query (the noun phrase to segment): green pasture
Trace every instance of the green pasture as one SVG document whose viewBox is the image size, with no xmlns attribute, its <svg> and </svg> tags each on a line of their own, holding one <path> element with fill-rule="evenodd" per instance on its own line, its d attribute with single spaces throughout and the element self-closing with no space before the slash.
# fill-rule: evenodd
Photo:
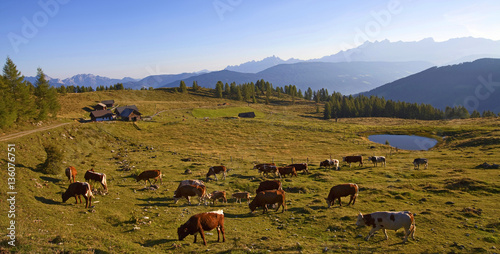
<svg viewBox="0 0 500 254">
<path fill-rule="evenodd" d="M 16 144 L 16 247 L 10 247 L 5 236 L 0 241 L 0 250 L 21 253 L 415 253 L 498 253 L 500 237 L 500 170 L 477 167 L 483 162 L 500 164 L 500 119 L 477 119 L 442 121 L 424 121 L 381 118 L 322 120 L 315 104 L 303 101 L 272 103 L 268 105 L 231 102 L 229 106 L 219 107 L 225 100 L 190 94 L 180 96 L 168 91 L 126 91 L 106 94 L 90 93 L 70 98 L 78 100 L 79 106 L 63 111 L 62 121 L 82 115 L 81 109 L 90 106 L 97 100 L 111 97 L 124 98 L 119 104 L 136 104 L 151 114 L 162 111 L 150 121 L 139 121 L 136 128 L 131 122 L 77 123 L 3 142 L 5 157 L 0 161 L 2 168 L 7 169 L 7 144 Z M 237 204 L 230 196 L 233 192 L 250 191 L 253 198 L 260 181 L 273 178 L 260 176 L 253 168 L 254 163 L 274 162 L 280 165 L 292 163 L 309 162 L 310 173 L 282 179 L 286 195 L 287 211 L 263 214 L 260 208 L 251 215 L 247 203 Z M 389 240 L 385 240 L 381 231 L 368 241 L 363 240 L 371 228 L 356 228 L 355 223 L 358 212 L 399 211 L 413 211 L 416 221 L 416 239 L 402 245 L 403 231 L 388 231 Z M 184 199 L 174 204 L 172 195 L 180 180 L 204 179 L 209 167 L 222 164 L 231 169 L 224 180 L 206 182 L 208 192 L 223 190 L 227 192 L 229 202 L 198 206 L 198 199 L 193 197 L 191 206 Z M 78 169 L 77 180 L 83 181 L 84 172 L 92 168 L 107 175 L 109 192 L 104 194 L 97 190 L 90 210 L 71 199 L 62 204 L 61 195 L 69 185 L 62 169 L 71 165 Z M 214 230 L 206 233 L 208 245 L 204 246 L 199 235 L 197 243 L 193 243 L 193 235 L 178 241 L 176 229 L 195 213 L 224 209 L 225 216 L 226 242 L 216 242 L 218 233 Z M 441 139 L 438 145 L 429 151 L 407 151 L 369 142 L 367 136 L 373 133 L 420 134 Z M 375 167 L 367 161 L 363 166 L 342 164 L 339 171 L 319 168 L 319 162 L 329 158 L 340 159 L 345 155 L 387 156 L 387 167 Z M 325 199 L 331 187 L 338 183 L 358 183 L 360 190 L 356 205 L 346 206 L 349 198 L 343 198 L 343 207 L 336 204 L 327 210 Z M 47 157 L 42 147 L 52 143 L 64 151 L 64 161 L 59 175 L 44 175 L 37 168 Z M 146 189 L 144 182 L 137 183 L 132 175 L 151 169 L 160 169 L 163 174 L 163 184 L 157 183 L 158 190 Z M 7 170 L 1 170 L 0 222 L 5 234 L 9 224 L 7 198 Z M 429 168 L 413 169 L 412 160 L 422 156 L 429 160 Z M 258 117 L 250 119 L 232 119 L 228 118 L 247 111 L 254 111 Z M 69 105 L 68 95 L 61 98 L 63 105 Z"/>
</svg>

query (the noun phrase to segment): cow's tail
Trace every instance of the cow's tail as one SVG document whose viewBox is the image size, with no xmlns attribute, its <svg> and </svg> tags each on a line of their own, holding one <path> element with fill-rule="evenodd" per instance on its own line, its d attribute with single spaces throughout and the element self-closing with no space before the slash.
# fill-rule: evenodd
<svg viewBox="0 0 500 254">
<path fill-rule="evenodd" d="M 101 181 L 101 183 L 104 187 L 107 192 L 107 183 L 106 176 L 104 173 Z"/>
<path fill-rule="evenodd" d="M 409 215 L 411 221 L 410 228 L 410 232 L 414 232 L 416 228 L 415 221 L 413 213 L 412 213 L 408 211 L 407 210 L 407 214 Z"/>
<path fill-rule="evenodd" d="M 92 192 L 91 187 L 89 183 L 86 183 L 86 191 L 85 196 L 89 198 L 92 197 L 94 197 Z"/>
</svg>

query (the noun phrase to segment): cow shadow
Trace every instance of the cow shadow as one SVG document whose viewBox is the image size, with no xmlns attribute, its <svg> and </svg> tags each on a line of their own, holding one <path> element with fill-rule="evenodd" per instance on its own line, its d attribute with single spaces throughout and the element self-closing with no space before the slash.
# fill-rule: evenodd
<svg viewBox="0 0 500 254">
<path fill-rule="evenodd" d="M 258 178 L 259 177 L 245 175 L 239 174 L 231 174 L 232 179 L 233 178 L 237 178 L 249 180 L 253 180 Z"/>
<path fill-rule="evenodd" d="M 255 213 L 253 214 L 249 212 L 247 213 L 239 214 L 235 214 L 224 212 L 224 217 L 227 218 L 247 218 L 254 217 Z"/>
<path fill-rule="evenodd" d="M 137 200 L 144 202 L 136 205 L 141 207 L 148 206 L 170 207 L 173 203 L 173 200 L 165 197 L 156 197 L 154 198 L 142 198 L 144 199 L 138 198 Z"/>
<path fill-rule="evenodd" d="M 171 242 L 175 242 L 178 240 L 172 239 L 157 239 L 155 240 L 148 240 L 143 243 L 138 243 L 142 246 L 145 247 L 153 247 L 157 245 L 165 244 Z"/>
<path fill-rule="evenodd" d="M 42 197 L 36 196 L 35 198 L 36 200 L 45 204 L 52 205 L 60 204 L 61 203 L 44 197 Z"/>
<path fill-rule="evenodd" d="M 46 181 L 56 184 L 60 183 L 62 181 L 61 179 L 53 178 L 54 177 L 41 176 L 40 179 Z"/>
</svg>

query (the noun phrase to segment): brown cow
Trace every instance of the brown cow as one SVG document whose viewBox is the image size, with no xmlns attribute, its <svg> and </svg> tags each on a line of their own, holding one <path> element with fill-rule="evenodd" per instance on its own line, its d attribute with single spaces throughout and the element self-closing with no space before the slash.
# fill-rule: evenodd
<svg viewBox="0 0 500 254">
<path fill-rule="evenodd" d="M 327 198 L 325 198 L 326 202 L 327 202 L 328 208 L 332 205 L 334 205 L 336 199 L 338 199 L 340 207 L 341 205 L 342 207 L 341 201 L 341 197 L 349 196 L 350 194 L 350 201 L 348 205 L 352 204 L 354 205 L 356 198 L 358 195 L 358 189 L 359 189 L 357 184 L 349 183 L 347 184 L 342 184 L 334 186 L 331 188 L 329 194 Z"/>
<path fill-rule="evenodd" d="M 161 170 L 146 170 L 148 171 L 144 171 L 135 177 L 137 181 L 138 182 L 142 180 L 146 181 L 145 182 L 146 185 L 148 180 L 149 181 L 151 186 L 152 184 L 150 180 L 150 179 L 154 179 L 156 184 L 158 179 L 160 180 L 160 184 L 162 184 L 162 175 L 160 171 Z"/>
<path fill-rule="evenodd" d="M 268 211 L 267 206 L 269 204 L 275 204 L 277 203 L 278 205 L 275 211 L 278 211 L 280 206 L 282 206 L 282 214 L 286 209 L 285 198 L 285 194 L 286 194 L 284 190 L 268 190 L 260 192 L 259 192 L 249 205 L 249 207 L 252 213 L 254 212 L 257 207 L 263 207 L 263 214 L 267 212 Z"/>
<path fill-rule="evenodd" d="M 298 163 L 296 164 L 291 164 L 287 166 L 290 167 L 294 167 L 296 171 L 296 172 L 303 171 L 307 174 L 309 173 L 308 168 L 308 164 L 306 163 Z"/>
<path fill-rule="evenodd" d="M 220 240 L 220 232 L 222 232 L 223 238 L 223 242 L 225 242 L 224 217 L 223 210 L 215 211 L 206 213 L 202 213 L 191 216 L 189 220 L 184 224 L 179 227 L 177 231 L 179 240 L 183 240 L 186 236 L 190 235 L 194 235 L 194 243 L 196 243 L 197 233 L 199 233 L 204 241 L 204 245 L 207 245 L 204 233 L 205 230 L 209 231 L 217 227 L 218 239 L 218 243 Z"/>
<path fill-rule="evenodd" d="M 288 167 L 278 167 L 278 174 L 280 178 L 283 176 L 290 174 L 292 176 L 290 177 L 296 176 L 297 178 L 297 173 L 295 167 L 291 166 L 286 166 Z"/>
<path fill-rule="evenodd" d="M 208 195 L 210 200 L 212 200 L 213 204 L 214 206 L 216 201 L 216 200 L 221 199 L 223 203 L 227 203 L 226 192 L 224 191 L 213 191 L 212 193 Z"/>
<path fill-rule="evenodd" d="M 241 205 L 241 199 L 247 199 L 247 204 L 250 203 L 250 193 L 246 192 L 240 192 L 236 193 L 233 193 L 232 196 L 233 197 L 237 200 L 235 201 L 238 202 L 238 200 Z"/>
<path fill-rule="evenodd" d="M 203 181 L 201 180 L 182 180 L 179 184 L 177 188 L 178 190 L 181 186 L 188 185 L 199 185 L 205 187 L 205 185 Z M 174 195 L 176 192 L 177 191 L 174 191 Z"/>
<path fill-rule="evenodd" d="M 84 179 L 89 182 L 90 182 L 90 180 L 101 183 L 105 190 L 106 191 L 108 190 L 107 187 L 106 175 L 103 173 L 98 173 L 94 172 L 94 169 L 92 169 L 85 172 Z"/>
<path fill-rule="evenodd" d="M 65 173 L 68 178 L 68 179 L 70 183 L 74 183 L 76 178 L 77 171 L 75 167 L 71 166 L 68 166 L 70 167 L 66 168 Z"/>
<path fill-rule="evenodd" d="M 209 170 L 206 175 L 206 181 L 209 181 L 209 176 L 214 175 L 216 181 L 217 180 L 218 182 L 217 175 L 217 174 L 222 173 L 223 175 L 223 180 L 225 180 L 227 172 L 227 170 L 225 166 L 212 166 L 214 167 L 210 167 Z"/>
<path fill-rule="evenodd" d="M 81 196 L 79 195 L 83 195 L 86 201 L 86 205 L 85 208 L 89 208 L 91 206 L 92 198 L 93 197 L 90 184 L 86 182 L 80 182 L 76 181 L 78 182 L 71 183 L 66 191 L 62 195 L 62 202 L 65 202 L 70 198 L 75 196 L 76 204 L 78 204 L 78 198 L 80 201 L 80 203 L 82 203 Z"/>
<path fill-rule="evenodd" d="M 199 198 L 199 204 L 200 204 L 204 201 L 206 196 L 207 196 L 206 192 L 206 188 L 205 186 L 195 185 L 184 185 L 180 187 L 174 192 L 174 201 L 175 205 L 178 201 L 178 200 L 184 197 L 188 200 L 188 204 L 191 204 L 190 199 L 191 196 L 198 196 Z"/>
<path fill-rule="evenodd" d="M 347 157 L 343 157 L 343 161 L 349 164 L 349 167 L 351 167 L 351 163 L 354 162 L 359 162 L 359 166 L 363 166 L 363 160 L 362 156 L 345 156 Z"/>
<path fill-rule="evenodd" d="M 258 169 L 258 173 L 261 174 L 262 174 L 263 177 L 265 173 L 267 177 L 269 173 L 273 173 L 275 176 L 277 172 L 277 168 L 275 164 L 273 163 L 265 163 L 263 164 L 259 164 L 255 165 L 253 169 Z"/>
<path fill-rule="evenodd" d="M 282 190 L 282 185 L 280 181 L 278 180 L 267 180 L 260 183 L 258 189 L 257 187 L 256 193 L 267 190 Z"/>
</svg>

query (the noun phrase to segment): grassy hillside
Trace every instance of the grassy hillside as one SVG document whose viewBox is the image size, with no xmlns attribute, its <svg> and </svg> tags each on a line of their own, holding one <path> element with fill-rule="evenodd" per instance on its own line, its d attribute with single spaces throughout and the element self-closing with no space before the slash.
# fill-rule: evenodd
<svg viewBox="0 0 500 254">
<path fill-rule="evenodd" d="M 500 164 L 500 121 L 496 119 L 480 119 L 445 121 L 426 121 L 366 118 L 360 119 L 342 119 L 338 122 L 320 120 L 315 105 L 302 102 L 294 106 L 284 101 L 279 105 L 247 104 L 195 95 L 185 95 L 164 91 L 114 91 L 101 93 L 69 94 L 60 98 L 64 107 L 60 120 L 87 117 L 83 109 L 100 100 L 113 99 L 120 105 L 135 104 L 146 115 L 162 112 L 148 122 L 137 122 L 138 129 L 130 122 L 84 123 L 77 122 L 55 129 L 4 142 L 3 168 L 7 168 L 7 143 L 16 144 L 16 210 L 17 246 L 11 249 L 2 237 L 0 248 L 25 253 L 49 253 L 60 252 L 83 253 L 265 253 L 269 252 L 301 253 L 372 253 L 495 253 L 499 243 L 500 181 L 498 169 L 483 169 L 475 167 L 484 162 Z M 189 206 L 185 199 L 173 204 L 173 192 L 182 179 L 203 179 L 210 166 L 223 164 L 232 169 L 225 180 L 207 182 L 207 191 L 224 190 L 229 194 L 238 191 L 248 191 L 254 194 L 259 182 L 265 179 L 252 169 L 254 163 L 275 161 L 278 165 L 292 162 L 309 162 L 311 174 L 283 179 L 288 210 L 283 213 L 271 211 L 263 216 L 260 209 L 251 215 L 247 204 L 236 204 L 231 198 L 227 204 L 199 205 L 196 197 Z M 96 193 L 92 209 L 85 209 L 83 204 L 74 205 L 74 198 L 61 204 L 61 193 L 69 186 L 65 175 L 44 175 L 36 169 L 46 159 L 43 144 L 54 144 L 64 150 L 64 167 L 72 165 L 78 169 L 77 180 L 83 181 L 84 172 L 91 168 L 107 174 L 109 191 L 107 195 Z M 387 210 L 409 210 L 416 214 L 416 239 L 401 245 L 403 232 L 388 231 L 389 240 L 385 241 L 381 231 L 367 242 L 363 240 L 371 228 L 356 228 L 355 223 L 358 211 L 365 213 Z M 226 243 L 216 243 L 216 230 L 206 234 L 208 245 L 193 242 L 193 235 L 178 242 L 176 229 L 195 213 L 224 209 L 225 216 Z M 372 133 L 410 133 L 439 138 L 440 143 L 429 151 L 399 151 L 368 141 L 367 136 Z M 320 160 L 358 154 L 365 156 L 382 155 L 387 157 L 387 167 L 374 167 L 368 163 L 361 167 L 342 164 L 340 172 L 319 168 Z M 327 210 L 325 200 L 332 185 L 355 182 L 361 187 L 355 206 L 336 205 Z M 165 177 L 158 190 L 144 189 L 144 182 L 137 183 L 131 175 L 149 169 L 160 169 Z M 9 226 L 6 184 L 2 184 L 0 218 L 2 229 Z M 251 109 L 259 116 L 252 119 L 232 119 L 224 117 Z M 429 169 L 414 170 L 411 163 L 417 157 L 429 158 Z M 8 178 L 6 169 L 0 175 L 3 182 Z M 132 170 L 122 171 L 124 164 Z M 229 101 L 229 106 L 216 106 Z M 189 168 L 193 174 L 183 174 Z"/>
</svg>

